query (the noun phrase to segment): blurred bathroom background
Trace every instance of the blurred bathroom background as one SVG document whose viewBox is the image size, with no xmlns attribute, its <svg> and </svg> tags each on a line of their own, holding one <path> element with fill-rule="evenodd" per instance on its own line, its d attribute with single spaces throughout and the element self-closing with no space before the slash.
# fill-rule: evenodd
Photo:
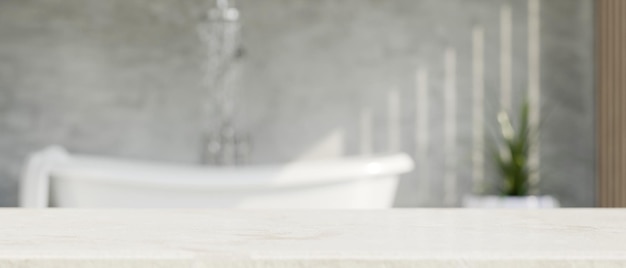
<svg viewBox="0 0 626 268">
<path fill-rule="evenodd" d="M 395 207 L 452 207 L 460 205 L 463 196 L 499 176 L 490 164 L 489 138 L 497 133 L 496 114 L 503 108 L 514 112 L 526 98 L 541 122 L 541 134 L 535 160 L 539 163 L 539 193 L 555 196 L 564 207 L 595 206 L 594 79 L 594 17 L 593 0 L 238 0 L 231 3 L 240 11 L 241 45 L 236 64 L 234 128 L 246 138 L 245 162 L 256 165 L 357 155 L 405 152 L 415 160 L 415 170 L 402 176 L 394 203 Z M 18 205 L 18 185 L 25 159 L 33 152 L 55 143 L 73 152 L 178 163 L 200 164 L 206 143 L 207 102 L 206 67 L 206 44 L 197 32 L 208 11 L 217 4 L 210 0 L 46 0 L 1 0 L 0 5 L 0 206 Z"/>
</svg>

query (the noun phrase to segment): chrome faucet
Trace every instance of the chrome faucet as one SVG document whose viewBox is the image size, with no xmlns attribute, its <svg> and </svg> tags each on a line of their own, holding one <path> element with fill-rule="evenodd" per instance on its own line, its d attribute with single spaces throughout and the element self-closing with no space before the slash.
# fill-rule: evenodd
<svg viewBox="0 0 626 268">
<path fill-rule="evenodd" d="M 234 123 L 237 112 L 236 100 L 240 69 L 240 63 L 243 53 L 241 42 L 241 26 L 239 10 L 233 6 L 233 1 L 227 0 L 217 0 L 215 6 L 207 11 L 207 20 L 198 25 L 198 33 L 205 46 L 205 84 L 208 96 L 203 106 L 206 118 L 203 127 L 203 143 L 201 157 L 203 164 L 220 165 L 235 165 L 247 163 L 250 147 L 249 136 L 239 132 Z"/>
</svg>

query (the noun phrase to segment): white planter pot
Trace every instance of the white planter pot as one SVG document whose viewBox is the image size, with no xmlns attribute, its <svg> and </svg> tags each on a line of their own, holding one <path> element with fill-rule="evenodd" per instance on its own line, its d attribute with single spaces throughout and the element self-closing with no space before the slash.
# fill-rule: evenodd
<svg viewBox="0 0 626 268">
<path fill-rule="evenodd" d="M 512 196 L 470 195 L 464 198 L 463 202 L 463 206 L 467 208 L 491 208 L 522 209 L 534 209 L 557 208 L 560 206 L 558 201 L 554 197 L 550 196 Z"/>
</svg>

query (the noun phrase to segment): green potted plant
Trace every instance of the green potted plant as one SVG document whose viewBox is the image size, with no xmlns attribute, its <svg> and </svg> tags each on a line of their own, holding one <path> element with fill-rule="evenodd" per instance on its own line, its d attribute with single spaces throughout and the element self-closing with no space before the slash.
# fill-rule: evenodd
<svg viewBox="0 0 626 268">
<path fill-rule="evenodd" d="M 498 172 L 498 178 L 495 182 L 493 187 L 497 194 L 487 195 L 472 195 L 465 198 L 464 203 L 464 207 L 480 207 L 484 208 L 488 207 L 499 208 L 545 208 L 558 207 L 559 205 L 556 199 L 550 196 L 537 196 L 531 195 L 531 187 L 530 176 L 532 171 L 529 165 L 529 152 L 534 140 L 532 137 L 539 134 L 536 126 L 532 126 L 529 122 L 529 105 L 525 101 L 521 106 L 517 127 L 511 121 L 511 116 L 504 111 L 500 112 L 497 118 L 500 130 L 499 137 L 494 144 L 491 151 L 494 165 Z"/>
</svg>

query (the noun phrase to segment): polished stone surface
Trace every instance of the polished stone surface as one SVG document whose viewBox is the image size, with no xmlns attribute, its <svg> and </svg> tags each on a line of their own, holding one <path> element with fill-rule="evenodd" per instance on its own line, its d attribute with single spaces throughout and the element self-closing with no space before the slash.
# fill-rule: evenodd
<svg viewBox="0 0 626 268">
<path fill-rule="evenodd" d="M 599 267 L 625 267 L 626 261 L 626 211 L 614 209 L 524 210 L 394 210 L 364 211 L 318 211 L 171 210 L 31 210 L 5 209 L 0 211 L 0 267 L 271 267 Z"/>
</svg>

